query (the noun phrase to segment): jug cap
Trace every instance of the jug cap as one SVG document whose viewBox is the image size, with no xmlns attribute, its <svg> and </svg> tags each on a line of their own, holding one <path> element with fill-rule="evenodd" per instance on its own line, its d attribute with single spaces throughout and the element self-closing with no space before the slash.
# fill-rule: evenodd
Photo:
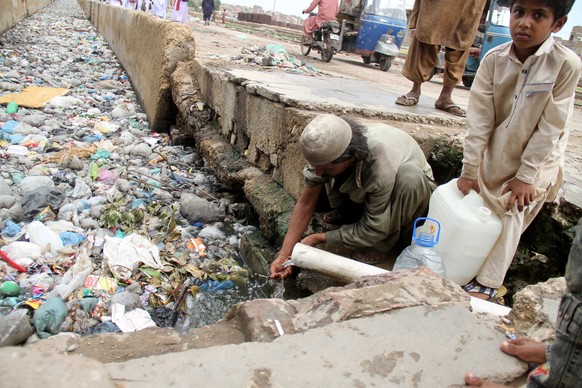
<svg viewBox="0 0 582 388">
<path fill-rule="evenodd" d="M 416 239 L 416 244 L 423 247 L 433 247 L 437 244 L 434 240 L 434 236 L 432 234 L 424 232 L 420 232 L 418 237 Z"/>
<path fill-rule="evenodd" d="M 440 237 L 440 233 L 441 227 L 440 223 L 436 219 L 425 217 L 420 217 L 415 220 L 414 224 L 413 231 L 412 241 L 420 246 L 427 247 L 433 247 L 438 244 Z M 418 236 L 416 235 L 417 223 L 422 220 L 428 220 L 434 222 L 438 226 L 436 240 L 432 234 L 433 233 L 420 232 Z"/>
</svg>

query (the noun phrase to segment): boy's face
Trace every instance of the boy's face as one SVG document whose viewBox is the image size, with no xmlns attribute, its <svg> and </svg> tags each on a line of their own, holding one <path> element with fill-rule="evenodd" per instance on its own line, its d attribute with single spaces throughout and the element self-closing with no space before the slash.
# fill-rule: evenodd
<svg viewBox="0 0 582 388">
<path fill-rule="evenodd" d="M 567 19 L 567 15 L 554 22 L 554 16 L 553 9 L 547 6 L 543 0 L 517 0 L 511 9 L 510 28 L 512 39 L 515 46 L 517 56 L 522 60 L 535 53 L 541 44 L 549 37 L 552 32 L 556 33 L 561 30 Z"/>
</svg>

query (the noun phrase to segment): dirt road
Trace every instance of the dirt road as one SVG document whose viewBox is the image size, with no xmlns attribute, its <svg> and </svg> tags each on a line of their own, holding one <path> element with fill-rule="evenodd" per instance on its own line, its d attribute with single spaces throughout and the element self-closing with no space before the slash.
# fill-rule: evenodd
<svg viewBox="0 0 582 388">
<path fill-rule="evenodd" d="M 386 72 L 381 71 L 377 65 L 365 65 L 360 56 L 349 53 L 340 53 L 335 55 L 330 63 L 322 62 L 319 54 L 312 51 L 307 58 L 301 54 L 299 44 L 294 42 L 289 42 L 289 36 L 285 34 L 276 34 L 283 39 L 275 38 L 275 30 L 267 26 L 258 25 L 254 27 L 249 27 L 249 23 L 242 25 L 226 24 L 226 26 L 213 24 L 209 26 L 203 26 L 201 22 L 189 23 L 194 32 L 196 41 L 196 56 L 200 59 L 207 58 L 212 61 L 213 54 L 228 56 L 234 56 L 240 54 L 241 48 L 254 45 L 261 46 L 271 43 L 281 44 L 290 55 L 305 62 L 319 70 L 328 74 L 348 78 L 361 79 L 376 83 L 382 88 L 386 88 L 394 93 L 403 94 L 410 90 L 411 83 L 400 74 L 403 59 L 395 59 L 391 68 Z M 423 86 L 423 95 L 418 105 L 432 108 L 442 86 L 442 78 L 437 75 Z M 457 103 L 466 107 L 470 90 L 460 85 L 455 92 L 454 96 Z"/>
</svg>

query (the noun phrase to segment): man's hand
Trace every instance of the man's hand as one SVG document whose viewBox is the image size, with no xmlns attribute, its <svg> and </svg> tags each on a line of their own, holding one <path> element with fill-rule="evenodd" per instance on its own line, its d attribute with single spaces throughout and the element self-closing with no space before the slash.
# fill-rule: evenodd
<svg viewBox="0 0 582 388">
<path fill-rule="evenodd" d="M 317 246 L 318 244 L 325 243 L 326 241 L 325 233 L 316 233 L 308 236 L 302 239 L 300 243 L 313 247 Z"/>
<path fill-rule="evenodd" d="M 467 195 L 470 191 L 472 189 L 476 191 L 478 194 L 480 191 L 479 186 L 477 180 L 469 179 L 460 177 L 457 181 L 457 186 L 460 191 L 465 195 Z"/>
<path fill-rule="evenodd" d="M 284 279 L 289 276 L 292 272 L 292 267 L 290 266 L 282 269 L 282 265 L 290 258 L 285 256 L 280 256 L 270 265 L 270 277 L 274 279 Z"/>
<path fill-rule="evenodd" d="M 503 191 L 502 195 L 508 192 L 512 192 L 511 193 L 509 200 L 506 206 L 506 210 L 509 211 L 516 200 L 517 202 L 517 206 L 519 211 L 523 211 L 524 207 L 530 205 L 530 203 L 534 201 L 534 186 L 530 184 L 525 183 L 514 177 L 508 184 Z"/>
</svg>

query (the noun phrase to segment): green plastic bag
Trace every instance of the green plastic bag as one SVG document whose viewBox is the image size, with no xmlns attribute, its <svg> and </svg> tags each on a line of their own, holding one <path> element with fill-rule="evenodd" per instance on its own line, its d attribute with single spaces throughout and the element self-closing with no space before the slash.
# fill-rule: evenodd
<svg viewBox="0 0 582 388">
<path fill-rule="evenodd" d="M 42 339 L 44 339 L 59 333 L 61 325 L 67 315 L 67 309 L 63 300 L 59 298 L 50 298 L 39 307 L 34 313 L 32 320 L 38 335 Z"/>
</svg>

